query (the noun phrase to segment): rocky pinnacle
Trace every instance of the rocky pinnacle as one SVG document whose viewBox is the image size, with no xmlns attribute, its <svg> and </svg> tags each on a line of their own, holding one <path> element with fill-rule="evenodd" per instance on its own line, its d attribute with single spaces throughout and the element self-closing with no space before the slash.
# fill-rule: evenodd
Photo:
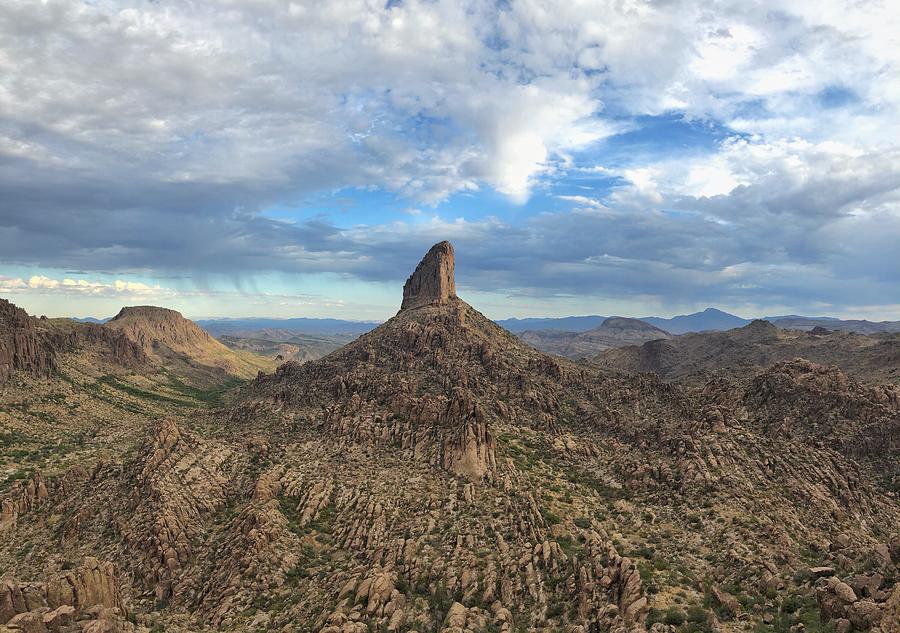
<svg viewBox="0 0 900 633">
<path fill-rule="evenodd" d="M 456 298 L 454 275 L 455 259 L 453 246 L 447 241 L 442 241 L 432 247 L 418 265 L 413 273 L 406 282 L 403 289 L 403 298 L 401 310 L 436 304 L 446 304 L 450 298 Z"/>
</svg>

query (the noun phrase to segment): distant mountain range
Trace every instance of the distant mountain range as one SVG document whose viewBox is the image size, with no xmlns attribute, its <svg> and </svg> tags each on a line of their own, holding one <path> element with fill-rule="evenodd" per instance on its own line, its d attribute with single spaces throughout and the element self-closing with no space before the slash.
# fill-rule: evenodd
<svg viewBox="0 0 900 633">
<path fill-rule="evenodd" d="M 308 334 L 322 334 L 359 335 L 369 331 L 381 323 L 376 321 L 357 321 L 327 318 L 297 318 L 281 319 L 260 317 L 256 318 L 226 318 L 197 319 L 196 323 L 215 336 L 228 335 L 247 336 L 249 332 L 263 330 L 277 330 Z M 722 331 L 745 326 L 753 321 L 713 308 L 708 308 L 699 312 L 667 318 L 651 316 L 639 318 L 640 320 L 675 335 L 693 332 Z M 813 317 L 794 315 L 762 317 L 779 327 L 787 329 L 809 330 L 817 326 L 829 329 L 871 334 L 882 332 L 900 332 L 900 321 L 843 320 L 831 317 Z M 528 331 L 555 331 L 581 333 L 598 328 L 609 317 L 598 315 L 585 315 L 554 318 L 513 318 L 496 320 L 499 325 L 516 334 Z M 80 322 L 105 323 L 109 318 L 84 317 L 73 319 Z"/>
<path fill-rule="evenodd" d="M 713 308 L 708 308 L 702 311 L 670 318 L 654 317 L 640 317 L 639 320 L 676 335 L 694 332 L 715 331 L 722 331 L 746 326 L 753 321 Z M 811 317 L 794 315 L 765 316 L 763 319 L 784 329 L 810 330 L 817 326 L 829 329 L 869 334 L 881 332 L 900 332 L 900 321 L 843 320 L 832 317 Z M 539 330 L 555 330 L 571 332 L 586 332 L 600 326 L 607 317 L 595 315 L 555 318 L 500 319 L 497 323 L 514 333 Z"/>
<path fill-rule="evenodd" d="M 703 311 L 686 315 L 681 315 L 670 318 L 649 317 L 639 319 L 673 334 L 682 334 L 690 332 L 715 331 L 726 330 L 745 326 L 752 321 L 714 308 L 708 308 Z"/>
<path fill-rule="evenodd" d="M 80 323 L 89 323 L 102 324 L 110 321 L 112 317 L 103 318 L 87 317 L 80 318 L 78 317 L 73 317 L 73 320 Z"/>
<path fill-rule="evenodd" d="M 856 380 L 872 384 L 899 383 L 900 379 L 900 335 L 881 332 L 876 336 L 824 328 L 802 331 L 780 327 L 764 320 L 756 320 L 745 326 L 728 330 L 691 333 L 666 339 L 661 337 L 637 345 L 613 346 L 602 350 L 593 358 L 593 362 L 607 369 L 625 374 L 652 372 L 669 381 L 675 380 L 703 384 L 712 376 L 725 377 L 736 380 L 755 375 L 774 363 L 791 361 L 798 358 L 823 365 L 835 365 Z"/>
<path fill-rule="evenodd" d="M 349 334 L 358 335 L 369 331 L 381 323 L 376 321 L 355 321 L 326 318 L 295 318 L 283 319 L 261 318 L 237 318 L 233 319 L 203 319 L 197 320 L 198 324 L 215 336 L 255 330 L 276 329 L 309 334 Z"/>
<path fill-rule="evenodd" d="M 607 317 L 595 315 L 587 316 L 573 316 L 557 318 L 512 318 L 499 320 L 495 322 L 514 334 L 526 331 L 545 330 L 556 330 L 570 332 L 585 332 L 599 327 Z"/>
<path fill-rule="evenodd" d="M 843 320 L 830 317 L 809 317 L 791 315 L 776 317 L 767 317 L 766 319 L 783 329 L 810 330 L 816 327 L 823 327 L 827 329 L 854 332 L 864 334 L 873 334 L 881 332 L 900 332 L 900 321 L 886 321 L 874 322 L 866 320 Z"/>
<path fill-rule="evenodd" d="M 725 330 L 748 325 L 751 321 L 714 308 L 708 308 L 701 312 L 669 318 L 657 317 L 639 317 L 639 320 L 654 326 L 672 334 L 713 330 Z M 555 318 L 543 318 L 507 319 L 496 322 L 513 333 L 541 330 L 557 330 L 571 332 L 586 332 L 600 326 L 608 317 L 597 315 Z"/>
<path fill-rule="evenodd" d="M 673 338 L 670 334 L 642 320 L 620 317 L 611 317 L 604 320 L 600 326 L 584 332 L 571 332 L 556 330 L 530 330 L 519 333 L 517 336 L 533 347 L 541 351 L 571 358 L 591 357 L 601 350 L 630 345 L 639 345 L 648 341 Z"/>
</svg>

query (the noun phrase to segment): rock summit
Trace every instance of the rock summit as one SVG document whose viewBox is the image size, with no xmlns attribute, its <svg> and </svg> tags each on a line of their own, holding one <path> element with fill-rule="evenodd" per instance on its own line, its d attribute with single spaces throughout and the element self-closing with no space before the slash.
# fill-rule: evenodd
<svg viewBox="0 0 900 633">
<path fill-rule="evenodd" d="M 401 306 L 401 310 L 416 308 L 427 305 L 438 305 L 447 304 L 451 298 L 456 298 L 454 277 L 455 259 L 453 246 L 447 241 L 442 241 L 433 246 L 420 262 L 413 273 L 407 280 L 403 289 L 403 300 Z"/>
</svg>

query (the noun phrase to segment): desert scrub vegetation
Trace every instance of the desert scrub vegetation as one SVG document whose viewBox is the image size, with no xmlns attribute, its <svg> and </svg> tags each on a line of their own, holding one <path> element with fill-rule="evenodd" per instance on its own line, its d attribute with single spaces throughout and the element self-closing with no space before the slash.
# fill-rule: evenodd
<svg viewBox="0 0 900 633">
<path fill-rule="evenodd" d="M 784 600 L 771 623 L 758 623 L 754 626 L 753 633 L 789 633 L 800 628 L 807 633 L 835 633 L 833 623 L 822 620 L 820 610 L 816 600 L 812 595 L 792 594 Z"/>
<path fill-rule="evenodd" d="M 115 376 L 108 374 L 97 379 L 96 384 L 101 386 L 105 385 L 138 399 L 170 404 L 181 407 L 196 407 L 194 403 L 188 401 L 149 391 L 139 388 L 125 382 L 121 381 Z"/>
<path fill-rule="evenodd" d="M 167 387 L 183 396 L 190 398 L 200 404 L 209 408 L 218 408 L 225 404 L 224 399 L 225 394 L 247 382 L 246 380 L 235 378 L 229 379 L 215 387 L 204 389 L 199 388 L 188 385 L 175 375 L 168 371 L 163 371 L 168 382 Z"/>
</svg>

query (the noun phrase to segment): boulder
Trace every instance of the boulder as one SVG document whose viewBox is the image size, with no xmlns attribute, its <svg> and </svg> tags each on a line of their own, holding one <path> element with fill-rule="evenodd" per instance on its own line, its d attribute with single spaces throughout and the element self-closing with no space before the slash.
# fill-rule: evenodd
<svg viewBox="0 0 900 633">
<path fill-rule="evenodd" d="M 882 633 L 900 633 L 900 583 L 897 583 L 894 587 L 893 591 L 890 597 L 884 605 L 882 613 L 881 625 Z"/>
<path fill-rule="evenodd" d="M 850 606 L 848 610 L 848 618 L 856 629 L 861 630 L 866 630 L 879 624 L 882 620 L 883 610 L 882 606 L 870 600 L 859 600 Z"/>
</svg>

